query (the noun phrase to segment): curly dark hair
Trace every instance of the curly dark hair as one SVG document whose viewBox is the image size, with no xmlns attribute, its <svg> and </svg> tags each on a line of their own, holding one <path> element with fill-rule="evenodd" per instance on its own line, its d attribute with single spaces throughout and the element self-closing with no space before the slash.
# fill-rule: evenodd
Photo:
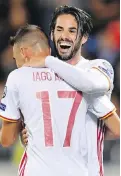
<svg viewBox="0 0 121 176">
<path fill-rule="evenodd" d="M 56 8 L 55 12 L 53 14 L 50 26 L 50 34 L 52 31 L 53 33 L 55 28 L 56 22 L 56 21 L 59 15 L 66 14 L 70 14 L 74 16 L 77 22 L 78 26 L 78 32 L 80 32 L 81 36 L 89 36 L 90 33 L 93 26 L 92 24 L 92 20 L 90 15 L 83 10 L 80 9 L 75 7 L 64 5 L 65 6 L 61 6 L 57 8 Z"/>
</svg>

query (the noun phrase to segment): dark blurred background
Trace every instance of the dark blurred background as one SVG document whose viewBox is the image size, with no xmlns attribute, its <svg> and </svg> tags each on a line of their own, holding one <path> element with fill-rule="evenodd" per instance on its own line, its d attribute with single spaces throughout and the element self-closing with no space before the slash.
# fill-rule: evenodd
<svg viewBox="0 0 121 176">
<path fill-rule="evenodd" d="M 118 0 L 0 0 L 0 97 L 1 97 L 4 87 L 5 82 L 8 75 L 12 70 L 16 68 L 15 63 L 13 59 L 12 52 L 12 48 L 9 44 L 9 37 L 15 34 L 16 30 L 22 25 L 27 23 L 34 24 L 41 26 L 48 35 L 49 31 L 49 26 L 51 19 L 52 14 L 56 7 L 63 5 L 71 5 L 85 10 L 92 16 L 93 20 L 94 27 L 92 32 L 88 41 L 83 48 L 83 56 L 89 59 L 105 59 L 111 63 L 113 67 L 115 72 L 114 87 L 112 98 L 112 102 L 116 105 L 118 115 L 120 111 L 120 1 Z M 115 141 L 105 142 L 104 158 L 106 170 L 106 173 L 112 176 L 118 176 L 119 170 L 119 140 Z M 5 167 L 10 166 L 10 162 L 18 164 L 21 154 L 23 150 L 18 142 L 16 145 L 8 149 L 3 149 L 0 145 L 0 170 Z M 7 176 L 7 172 L 11 175 L 9 171 L 4 172 L 0 172 L 0 176 Z M 11 169 L 14 165 L 10 168 L 12 176 L 17 175 L 12 173 L 14 169 L 12 171 Z M 114 175 L 111 175 L 115 169 Z M 112 163 L 112 165 L 109 164 Z"/>
</svg>

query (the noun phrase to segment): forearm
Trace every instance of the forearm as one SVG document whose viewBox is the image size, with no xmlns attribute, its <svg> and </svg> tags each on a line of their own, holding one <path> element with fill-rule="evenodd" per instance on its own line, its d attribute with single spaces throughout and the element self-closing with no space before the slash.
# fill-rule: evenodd
<svg viewBox="0 0 121 176">
<path fill-rule="evenodd" d="M 78 90 L 87 93 L 100 93 L 108 91 L 109 87 L 109 83 L 107 79 L 105 76 L 95 69 L 86 70 L 79 68 L 78 68 L 60 60 L 56 58 L 50 56 L 46 58 L 45 65 L 50 68 L 54 70 L 55 74 L 56 73 L 62 78 L 69 84 Z"/>
<path fill-rule="evenodd" d="M 2 130 L 1 133 L 1 145 L 4 147 L 9 147 L 14 144 L 15 141 L 17 137 L 16 133 L 15 135 L 9 135 L 11 134 L 8 135 L 4 133 L 4 130 Z"/>
<path fill-rule="evenodd" d="M 120 138 L 118 137 L 114 134 L 108 129 L 107 130 L 105 134 L 105 140 L 115 140 Z"/>
<path fill-rule="evenodd" d="M 15 123 L 7 122 L 8 121 L 3 121 L 3 123 L 1 131 L 1 145 L 4 147 L 9 147 L 14 144 L 18 137 L 19 133 L 19 121 Z"/>
<path fill-rule="evenodd" d="M 112 115 L 108 117 L 109 118 L 104 119 L 104 122 L 108 129 L 109 129 L 110 133 L 112 133 L 115 137 L 116 138 L 120 138 L 120 120 L 116 112 L 112 113 L 114 114 L 110 114 Z"/>
</svg>

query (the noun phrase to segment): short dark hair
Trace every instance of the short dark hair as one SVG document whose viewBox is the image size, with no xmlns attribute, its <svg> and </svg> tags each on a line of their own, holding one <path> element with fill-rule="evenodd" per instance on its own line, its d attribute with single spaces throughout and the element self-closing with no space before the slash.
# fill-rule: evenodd
<svg viewBox="0 0 121 176">
<path fill-rule="evenodd" d="M 53 33 L 55 28 L 56 22 L 56 21 L 59 15 L 66 14 L 70 14 L 74 16 L 77 22 L 78 26 L 79 29 L 82 36 L 85 36 L 83 35 L 87 36 L 89 35 L 93 26 L 92 24 L 92 20 L 90 15 L 83 10 L 80 9 L 75 7 L 65 5 L 63 6 L 58 7 L 60 8 L 56 8 L 55 12 L 53 13 L 52 20 L 50 26 L 50 34 L 52 31 Z"/>
<path fill-rule="evenodd" d="M 43 30 L 43 29 L 38 26 L 29 24 L 27 24 L 19 28 L 15 35 L 15 36 L 10 37 L 10 43 L 12 46 L 18 42 L 21 41 L 22 37 L 23 37 L 27 34 L 34 31 L 40 31 L 41 32 L 48 38 L 44 31 Z"/>
</svg>

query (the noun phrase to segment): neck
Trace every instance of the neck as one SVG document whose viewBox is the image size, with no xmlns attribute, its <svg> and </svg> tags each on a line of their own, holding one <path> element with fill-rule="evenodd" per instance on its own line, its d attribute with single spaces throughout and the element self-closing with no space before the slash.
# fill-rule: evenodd
<svg viewBox="0 0 121 176">
<path fill-rule="evenodd" d="M 80 52 L 79 54 L 75 55 L 73 58 L 66 62 L 72 65 L 76 65 L 80 60 L 81 56 Z"/>
</svg>

